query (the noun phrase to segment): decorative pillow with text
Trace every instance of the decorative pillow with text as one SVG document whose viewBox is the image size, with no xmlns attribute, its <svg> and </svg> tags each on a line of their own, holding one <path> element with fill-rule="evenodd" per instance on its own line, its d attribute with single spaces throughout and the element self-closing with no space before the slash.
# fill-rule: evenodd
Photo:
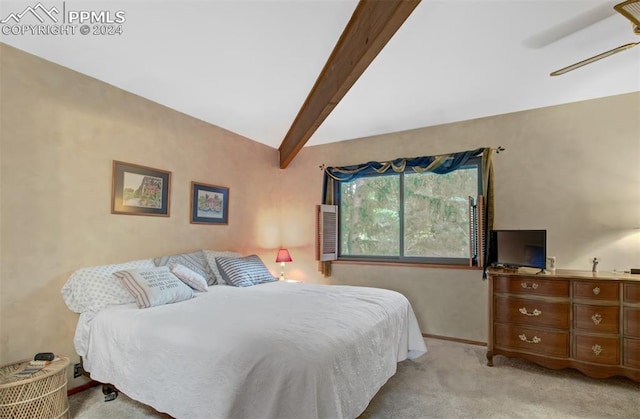
<svg viewBox="0 0 640 419">
<path fill-rule="evenodd" d="M 170 271 L 168 267 L 157 267 L 149 269 L 131 269 L 115 272 L 113 273 L 121 282 L 124 287 L 134 298 L 139 308 L 145 308 L 188 300 L 193 297 L 193 290 L 172 273 Z"/>
</svg>

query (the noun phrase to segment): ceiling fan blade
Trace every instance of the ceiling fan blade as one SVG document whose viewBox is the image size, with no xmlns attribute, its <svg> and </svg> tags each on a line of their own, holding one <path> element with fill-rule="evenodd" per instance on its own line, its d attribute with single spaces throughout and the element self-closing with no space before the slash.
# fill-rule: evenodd
<svg viewBox="0 0 640 419">
<path fill-rule="evenodd" d="M 555 71 L 549 74 L 551 76 L 556 76 L 561 75 L 586 65 L 610 56 L 612 55 L 629 49 L 640 44 L 640 41 L 635 43 L 631 43 L 625 44 L 611 50 L 602 53 L 579 62 Z"/>
</svg>

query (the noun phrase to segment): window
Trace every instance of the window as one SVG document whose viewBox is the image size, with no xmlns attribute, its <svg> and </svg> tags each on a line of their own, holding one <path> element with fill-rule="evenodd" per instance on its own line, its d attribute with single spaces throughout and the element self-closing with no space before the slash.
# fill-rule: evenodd
<svg viewBox="0 0 640 419">
<path fill-rule="evenodd" d="M 403 173 L 377 174 L 337 183 L 335 191 L 335 201 L 339 206 L 339 259 L 372 260 L 443 264 L 469 264 L 474 246 L 470 231 L 475 231 L 475 226 L 470 226 L 476 219 L 470 210 L 469 197 L 475 198 L 482 193 L 481 158 L 473 158 L 456 170 L 446 174 L 438 174 L 430 172 L 418 173 L 410 169 Z"/>
</svg>

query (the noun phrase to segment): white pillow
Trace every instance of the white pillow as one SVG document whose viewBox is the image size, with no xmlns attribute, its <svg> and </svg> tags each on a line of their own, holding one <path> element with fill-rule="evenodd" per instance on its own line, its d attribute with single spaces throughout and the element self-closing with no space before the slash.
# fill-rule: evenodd
<svg viewBox="0 0 640 419">
<path fill-rule="evenodd" d="M 119 280 L 112 275 L 116 271 L 139 268 L 151 268 L 155 266 L 152 259 L 144 259 L 117 264 L 105 265 L 81 268 L 72 273 L 61 290 L 64 302 L 71 311 L 78 313 L 89 311 L 97 312 L 112 305 L 126 304 L 135 302 L 134 298 L 123 286 Z"/>
<path fill-rule="evenodd" d="M 113 275 L 119 278 L 123 285 L 131 294 L 134 298 L 139 308 L 145 308 L 187 300 L 193 298 L 193 290 L 170 272 L 169 267 L 162 267 L 143 269 L 132 269 L 115 272 Z"/>
<path fill-rule="evenodd" d="M 154 259 L 155 266 L 170 266 L 177 263 L 185 266 L 204 277 L 209 285 L 216 285 L 216 278 L 206 259 L 202 250 L 195 251 L 197 252 L 177 254 L 155 258 Z"/>
<path fill-rule="evenodd" d="M 192 288 L 198 291 L 207 292 L 208 288 L 207 280 L 201 275 L 197 273 L 183 265 L 175 263 L 170 266 L 170 271 L 181 280 Z"/>
<path fill-rule="evenodd" d="M 224 285 L 226 284 L 226 282 L 219 270 L 219 269 L 215 260 L 216 257 L 223 257 L 238 258 L 242 256 L 240 253 L 229 251 L 216 251 L 203 249 L 202 251 L 211 270 L 215 276 L 217 284 Z"/>
</svg>

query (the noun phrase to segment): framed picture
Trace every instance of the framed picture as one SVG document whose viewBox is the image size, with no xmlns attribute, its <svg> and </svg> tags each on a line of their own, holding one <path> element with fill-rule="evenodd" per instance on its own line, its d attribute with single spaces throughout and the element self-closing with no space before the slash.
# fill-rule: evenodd
<svg viewBox="0 0 640 419">
<path fill-rule="evenodd" d="M 118 161 L 113 161 L 112 198 L 111 213 L 116 214 L 158 216 L 169 217 L 171 172 L 144 166 Z"/>
<path fill-rule="evenodd" d="M 229 188 L 201 183 L 191 182 L 191 224 L 201 224 L 224 225 L 228 224 Z"/>
</svg>

